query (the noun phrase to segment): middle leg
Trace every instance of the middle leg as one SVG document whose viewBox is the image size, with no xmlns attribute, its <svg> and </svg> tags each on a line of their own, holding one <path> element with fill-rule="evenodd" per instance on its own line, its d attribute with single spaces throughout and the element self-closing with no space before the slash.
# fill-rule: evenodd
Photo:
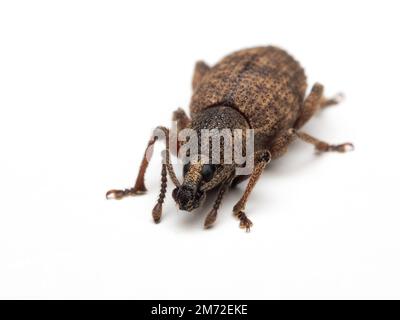
<svg viewBox="0 0 400 320">
<path fill-rule="evenodd" d="M 271 154 L 273 159 L 278 158 L 287 152 L 288 147 L 291 142 L 298 138 L 305 142 L 312 144 L 318 152 L 329 152 L 334 151 L 343 153 L 354 149 L 353 143 L 345 143 L 334 145 L 336 144 L 330 144 L 326 142 L 316 138 L 304 132 L 291 128 L 274 141 L 270 149 Z"/>
<path fill-rule="evenodd" d="M 318 139 L 304 132 L 298 131 L 294 129 L 289 129 L 289 133 L 299 138 L 303 141 L 312 144 L 318 152 L 325 152 L 334 151 L 342 153 L 349 151 L 351 151 L 355 148 L 353 144 L 348 142 L 340 144 L 334 145 L 336 144 L 330 144 L 321 140 Z"/>
</svg>

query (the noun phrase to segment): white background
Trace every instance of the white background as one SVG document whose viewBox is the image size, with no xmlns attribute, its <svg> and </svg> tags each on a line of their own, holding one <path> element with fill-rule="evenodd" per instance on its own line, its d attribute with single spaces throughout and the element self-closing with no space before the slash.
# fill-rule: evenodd
<svg viewBox="0 0 400 320">
<path fill-rule="evenodd" d="M 268 298 L 400 298 L 399 138 L 399 4 L 395 1 L 82 1 L 2 1 L 0 5 L 0 195 L 0 298 L 227 298 L 255 299 Z M 195 61 L 201 59 L 213 64 L 233 50 L 264 44 L 280 45 L 294 55 L 306 69 L 310 85 L 317 81 L 325 85 L 327 96 L 343 90 L 347 97 L 345 102 L 316 116 L 303 130 L 334 143 L 353 141 L 356 147 L 353 153 L 316 155 L 310 145 L 295 141 L 285 157 L 271 164 L 251 196 L 246 212 L 255 225 L 248 235 L 241 229 L 230 211 L 246 185 L 228 193 L 214 229 L 205 231 L 202 227 L 207 208 L 195 215 L 177 211 L 171 196 L 167 197 L 162 221 L 158 226 L 152 222 L 151 213 L 159 191 L 160 145 L 149 168 L 147 180 L 148 195 L 117 201 L 106 201 L 104 195 L 109 188 L 132 186 L 149 134 L 157 124 L 169 125 L 172 111 L 179 107 L 187 108 L 191 93 L 191 78 Z"/>
</svg>

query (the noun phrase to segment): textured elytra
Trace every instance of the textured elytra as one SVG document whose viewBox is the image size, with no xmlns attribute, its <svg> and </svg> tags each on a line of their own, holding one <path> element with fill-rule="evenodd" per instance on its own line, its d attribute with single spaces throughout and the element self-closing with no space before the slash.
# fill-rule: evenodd
<svg viewBox="0 0 400 320">
<path fill-rule="evenodd" d="M 205 72 L 201 79 L 197 79 L 190 106 L 191 117 L 195 117 L 200 111 L 213 106 L 227 106 L 232 107 L 240 111 L 248 121 L 251 127 L 262 134 L 261 140 L 266 143 L 282 131 L 293 126 L 300 113 L 306 90 L 306 77 L 303 69 L 297 61 L 284 51 L 272 46 L 241 50 L 229 55 L 223 59 L 217 64 Z"/>
</svg>

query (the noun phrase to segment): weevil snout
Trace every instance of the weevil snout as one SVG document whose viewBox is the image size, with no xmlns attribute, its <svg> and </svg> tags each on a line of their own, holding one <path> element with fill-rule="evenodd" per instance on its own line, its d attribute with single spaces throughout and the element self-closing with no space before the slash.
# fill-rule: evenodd
<svg viewBox="0 0 400 320">
<path fill-rule="evenodd" d="M 191 211 L 197 208 L 201 205 L 205 198 L 205 192 L 201 190 L 201 186 L 206 182 L 210 181 L 214 174 L 215 170 L 215 166 L 208 164 L 204 164 L 194 161 L 196 162 L 184 164 L 183 172 L 184 180 L 182 185 L 178 187 L 173 191 L 172 195 L 175 201 L 178 205 L 180 210 Z"/>
<path fill-rule="evenodd" d="M 189 211 L 189 212 L 199 207 L 203 201 L 205 197 L 205 193 L 199 190 L 195 186 L 183 185 L 174 189 L 172 195 L 175 201 L 178 205 L 180 210 Z"/>
</svg>

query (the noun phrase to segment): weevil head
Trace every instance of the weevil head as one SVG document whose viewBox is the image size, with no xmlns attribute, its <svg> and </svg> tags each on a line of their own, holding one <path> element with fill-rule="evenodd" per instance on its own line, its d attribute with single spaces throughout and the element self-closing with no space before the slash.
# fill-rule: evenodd
<svg viewBox="0 0 400 320">
<path fill-rule="evenodd" d="M 231 165 L 226 165 L 206 164 L 199 162 L 189 163 L 185 165 L 183 171 L 184 179 L 182 185 L 174 189 L 172 195 L 180 210 L 191 211 L 199 207 L 204 201 L 206 196 L 206 192 L 224 183 L 230 183 L 234 176 L 235 166 Z"/>
<path fill-rule="evenodd" d="M 187 151 L 183 160 L 191 160 L 183 167 L 183 183 L 173 191 L 172 195 L 175 201 L 181 210 L 191 211 L 199 207 L 204 199 L 207 191 L 212 189 L 231 179 L 234 173 L 235 165 L 230 161 L 225 161 L 225 153 L 233 152 L 232 144 L 227 146 L 227 143 L 233 142 L 234 134 L 232 129 L 248 129 L 249 125 L 241 113 L 234 108 L 226 106 L 217 106 L 204 109 L 200 112 L 195 114 L 190 124 L 191 134 L 186 142 L 185 147 L 181 149 Z M 204 145 L 202 143 L 208 139 L 209 143 Z M 214 161 L 214 159 L 222 159 L 219 161 Z"/>
</svg>

